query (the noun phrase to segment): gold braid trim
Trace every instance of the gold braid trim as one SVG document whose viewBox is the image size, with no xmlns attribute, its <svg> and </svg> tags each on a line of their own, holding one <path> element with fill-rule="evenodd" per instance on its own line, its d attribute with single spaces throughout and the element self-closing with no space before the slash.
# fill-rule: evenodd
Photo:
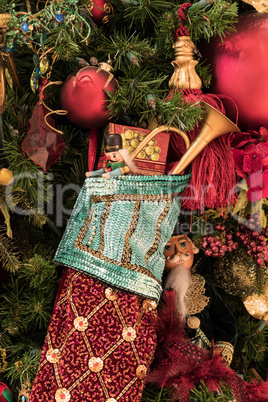
<svg viewBox="0 0 268 402">
<path fill-rule="evenodd" d="M 230 365 L 233 357 L 234 349 L 233 345 L 231 343 L 223 341 L 217 341 L 214 347 L 215 353 L 220 353 L 224 360 Z"/>
</svg>

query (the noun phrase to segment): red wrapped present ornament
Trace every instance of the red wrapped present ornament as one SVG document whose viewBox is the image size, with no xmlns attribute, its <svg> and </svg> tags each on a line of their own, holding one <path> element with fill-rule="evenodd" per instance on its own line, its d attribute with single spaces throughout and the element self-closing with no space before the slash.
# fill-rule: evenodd
<svg viewBox="0 0 268 402">
<path fill-rule="evenodd" d="M 4 383 L 0 383 L 0 402 L 12 402 L 12 395 L 10 389 Z"/>
<path fill-rule="evenodd" d="M 135 164 L 141 174 L 148 175 L 164 175 L 166 172 L 166 162 L 169 140 L 169 133 L 161 132 L 154 137 L 154 138 L 150 140 L 134 159 Z M 118 124 L 110 123 L 106 128 L 105 134 L 120 134 L 123 141 L 123 148 L 128 150 L 131 155 L 143 140 L 147 137 L 151 130 L 135 127 L 120 125 Z M 106 159 L 104 151 L 104 146 L 103 144 L 97 168 L 98 169 L 104 168 L 106 164 Z"/>
</svg>

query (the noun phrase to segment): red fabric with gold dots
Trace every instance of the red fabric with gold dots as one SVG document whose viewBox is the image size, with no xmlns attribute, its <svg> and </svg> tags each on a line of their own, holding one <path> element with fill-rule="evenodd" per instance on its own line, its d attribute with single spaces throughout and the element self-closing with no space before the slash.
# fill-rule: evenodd
<svg viewBox="0 0 268 402">
<path fill-rule="evenodd" d="M 66 269 L 63 274 L 41 357 L 39 369 L 31 391 L 30 402 L 64 401 L 79 402 L 111 402 L 122 401 L 127 402 L 140 401 L 149 365 L 153 357 L 156 344 L 156 334 L 151 320 L 156 313 L 156 302 L 145 300 L 138 296 L 113 289 L 86 275 L 70 269 Z"/>
</svg>

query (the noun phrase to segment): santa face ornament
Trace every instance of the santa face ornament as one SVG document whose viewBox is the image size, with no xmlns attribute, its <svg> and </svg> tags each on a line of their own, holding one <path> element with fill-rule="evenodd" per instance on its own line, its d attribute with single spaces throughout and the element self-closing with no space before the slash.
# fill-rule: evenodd
<svg viewBox="0 0 268 402">
<path fill-rule="evenodd" d="M 167 270 L 171 270 L 178 266 L 178 265 L 182 265 L 187 268 L 191 269 L 194 259 L 194 254 L 198 254 L 199 250 L 191 241 L 186 235 L 177 235 L 179 236 L 174 236 L 170 238 L 164 249 L 164 253 L 166 261 L 165 266 Z"/>
</svg>

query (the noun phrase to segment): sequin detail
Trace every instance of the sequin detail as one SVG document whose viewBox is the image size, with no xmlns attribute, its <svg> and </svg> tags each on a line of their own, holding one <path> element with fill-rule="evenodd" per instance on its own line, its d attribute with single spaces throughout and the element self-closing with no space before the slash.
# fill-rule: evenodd
<svg viewBox="0 0 268 402">
<path fill-rule="evenodd" d="M 46 356 L 47 360 L 51 363 L 58 363 L 58 362 L 60 358 L 60 353 L 59 349 L 55 349 L 51 348 L 47 351 Z"/>
<path fill-rule="evenodd" d="M 109 288 L 108 287 L 105 291 L 105 295 L 108 300 L 114 301 L 118 299 L 118 295 L 115 289 Z"/>
<path fill-rule="evenodd" d="M 76 330 L 81 331 L 85 331 L 88 327 L 88 323 L 87 318 L 81 317 L 76 317 L 74 321 L 74 326 Z"/>
<path fill-rule="evenodd" d="M 156 309 L 157 305 L 157 303 L 156 302 L 152 300 L 147 299 L 143 301 L 143 308 L 148 311 L 151 311 Z"/>
<path fill-rule="evenodd" d="M 200 325 L 200 319 L 198 317 L 194 316 L 190 316 L 187 320 L 187 326 L 192 329 L 197 329 Z"/>
<path fill-rule="evenodd" d="M 93 372 L 97 373 L 101 371 L 103 367 L 103 360 L 102 362 L 101 358 L 92 357 L 89 361 L 88 365 L 90 370 Z"/>
<path fill-rule="evenodd" d="M 64 268 L 43 351 L 41 357 L 39 369 L 31 391 L 30 402 L 53 401 L 57 392 L 57 402 L 62 402 L 60 395 L 67 398 L 71 396 L 70 402 L 112 401 L 121 402 L 131 402 L 140 400 L 145 383 L 144 373 L 151 363 L 156 345 L 156 337 L 155 328 L 152 324 L 156 311 L 144 310 L 143 298 L 107 286 L 93 278 L 73 270 Z M 48 350 L 59 350 L 60 360 L 52 365 L 48 360 Z M 87 320 L 88 328 L 83 331 L 77 330 L 74 325 L 74 320 L 82 318 Z M 124 341 L 122 331 L 128 333 L 129 341 Z M 108 299 L 107 295 L 112 297 L 113 301 Z"/>
<path fill-rule="evenodd" d="M 61 388 L 56 391 L 55 398 L 56 402 L 66 402 L 70 401 L 71 397 L 70 392 L 65 388 Z"/>
<path fill-rule="evenodd" d="M 162 291 L 161 281 L 164 268 L 164 247 L 171 235 L 177 220 L 180 208 L 180 200 L 178 196 L 188 184 L 191 174 L 183 176 L 170 175 L 166 176 L 121 176 L 107 180 L 100 178 L 94 178 L 86 179 L 71 215 L 68 225 L 56 253 L 55 260 L 64 265 L 87 273 L 110 285 L 116 287 L 120 284 L 120 288 L 143 297 L 159 301 Z"/>
<path fill-rule="evenodd" d="M 143 379 L 146 377 L 147 371 L 147 367 L 143 365 L 139 365 L 136 370 L 136 374 L 138 378 Z"/>
<path fill-rule="evenodd" d="M 122 336 L 125 341 L 129 342 L 134 341 L 134 340 L 136 337 L 136 330 L 135 332 L 134 328 L 128 327 L 129 328 L 124 328 L 122 332 Z"/>
</svg>

